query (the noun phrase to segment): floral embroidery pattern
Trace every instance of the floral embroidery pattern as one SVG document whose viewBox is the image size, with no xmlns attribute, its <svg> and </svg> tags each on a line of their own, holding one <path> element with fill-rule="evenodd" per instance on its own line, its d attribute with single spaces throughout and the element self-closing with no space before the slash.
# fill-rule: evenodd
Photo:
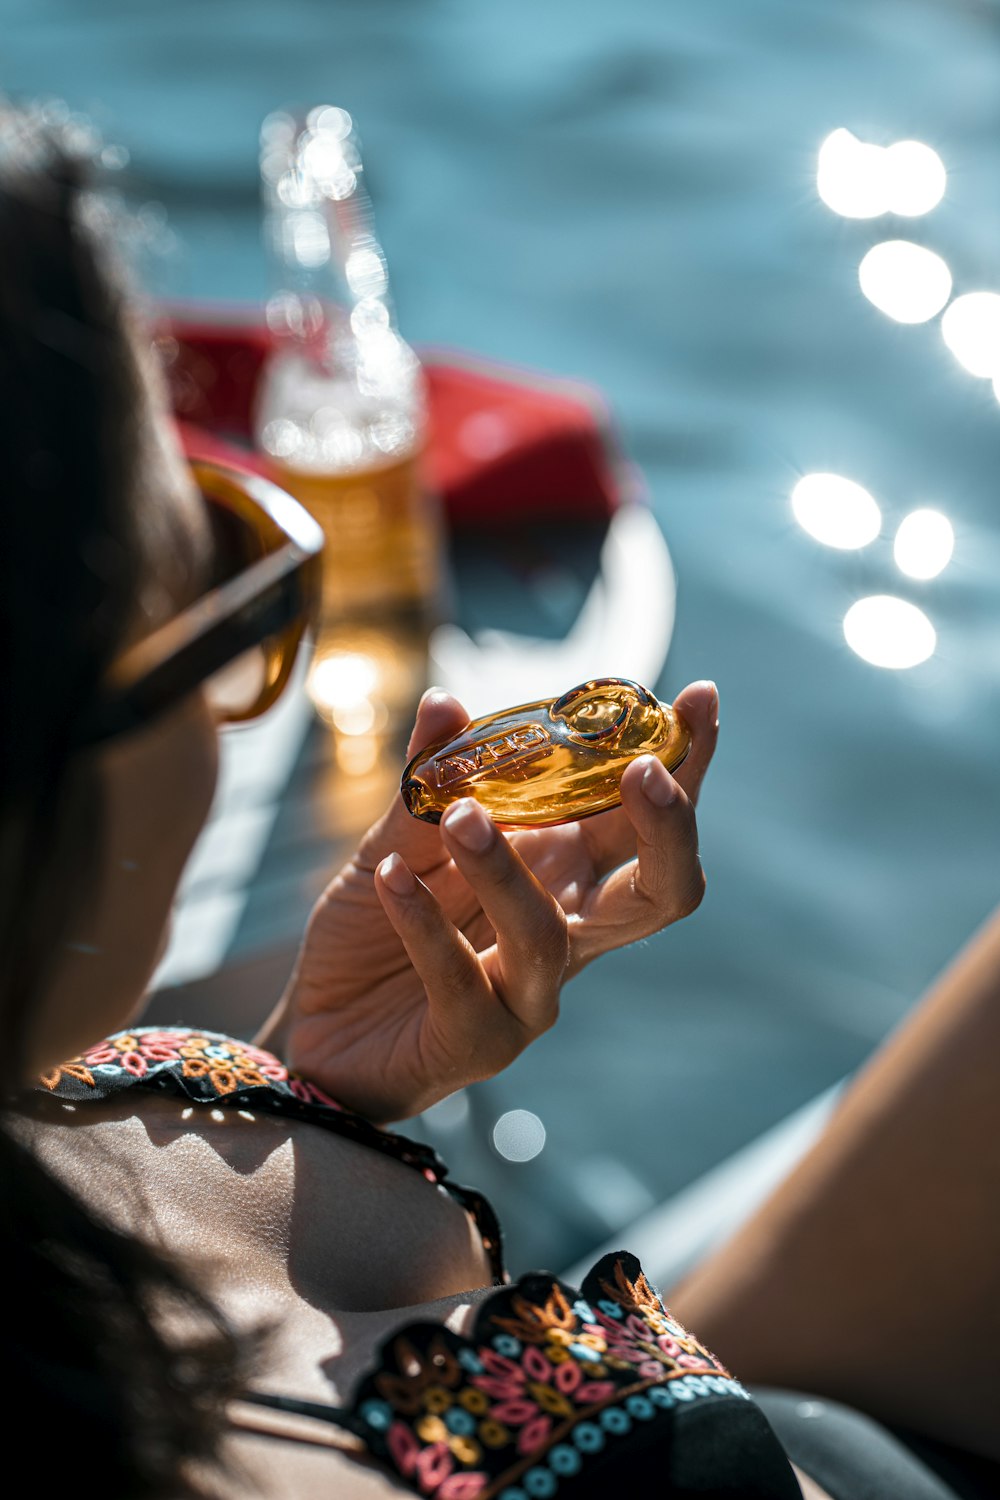
<svg viewBox="0 0 1000 1500">
<path fill-rule="evenodd" d="M 474 1219 L 492 1263 L 497 1285 L 504 1280 L 501 1233 L 495 1213 L 483 1195 L 448 1180 L 447 1168 L 432 1148 L 379 1128 L 339 1104 L 314 1083 L 297 1075 L 270 1053 L 242 1041 L 211 1032 L 176 1028 L 139 1027 L 111 1036 L 41 1077 L 38 1091 L 66 1100 L 102 1100 L 133 1086 L 159 1089 L 204 1104 L 259 1109 L 309 1121 L 396 1158 L 423 1175 L 432 1185 L 444 1187 Z"/>
<path fill-rule="evenodd" d="M 641 1423 L 670 1421 L 675 1410 L 705 1397 L 749 1399 L 719 1362 L 669 1314 L 631 1255 L 606 1256 L 588 1277 L 580 1295 L 546 1276 L 530 1276 L 494 1295 L 481 1307 L 473 1336 L 466 1340 L 435 1324 L 413 1324 L 384 1344 L 380 1368 L 363 1383 L 355 1408 L 370 1432 L 370 1447 L 416 1489 L 435 1500 L 544 1500 L 579 1473 L 587 1460 Z"/>
</svg>

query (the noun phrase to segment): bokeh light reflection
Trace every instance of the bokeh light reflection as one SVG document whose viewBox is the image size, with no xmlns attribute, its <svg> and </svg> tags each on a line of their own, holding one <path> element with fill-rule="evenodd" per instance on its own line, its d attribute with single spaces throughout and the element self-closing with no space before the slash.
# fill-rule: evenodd
<svg viewBox="0 0 1000 1500">
<path fill-rule="evenodd" d="M 803 476 L 794 488 L 791 499 L 793 512 L 797 521 L 815 540 L 832 547 L 846 550 L 864 547 L 878 536 L 881 529 L 881 511 L 869 492 L 856 482 L 834 473 L 813 473 Z"/>
<path fill-rule="evenodd" d="M 948 518 L 942 513 L 931 508 L 921 508 L 907 515 L 898 528 L 894 542 L 894 558 L 900 570 L 909 576 L 919 579 L 928 579 L 938 576 L 948 564 L 954 551 L 954 530 Z"/>
<path fill-rule="evenodd" d="M 825 204 L 843 217 L 862 219 L 877 217 L 889 213 L 912 218 L 927 213 L 940 202 L 946 188 L 947 174 L 940 157 L 931 147 L 912 139 L 882 147 L 864 142 L 842 127 L 829 134 L 820 147 L 817 170 L 817 191 Z"/>
<path fill-rule="evenodd" d="M 546 1137 L 545 1127 L 538 1115 L 523 1109 L 517 1109 L 506 1112 L 498 1118 L 493 1127 L 492 1137 L 494 1146 L 498 1153 L 507 1160 L 522 1163 L 534 1159 L 544 1148 Z"/>
<path fill-rule="evenodd" d="M 844 127 L 829 134 L 820 147 L 817 174 L 817 190 L 824 203 L 835 212 L 844 217 L 861 219 L 879 216 L 886 211 L 885 166 L 885 152 L 882 148 L 862 142 Z"/>
<path fill-rule="evenodd" d="M 912 668 L 928 660 L 936 649 L 937 638 L 933 625 L 921 610 L 905 600 L 890 595 L 877 595 L 860 599 L 848 610 L 843 623 L 844 636 L 851 649 L 864 660 L 875 666 L 895 670 Z"/>
<path fill-rule="evenodd" d="M 947 174 L 940 156 L 930 146 L 915 140 L 898 141 L 886 149 L 885 157 L 888 211 L 903 217 L 917 217 L 931 211 L 943 198 L 947 182 Z"/>
<path fill-rule="evenodd" d="M 890 240 L 873 246 L 864 257 L 859 268 L 859 280 L 862 291 L 868 300 L 881 311 L 898 322 L 910 324 L 922 323 L 934 317 L 947 304 L 952 288 L 952 277 L 946 262 L 932 251 L 906 240 Z"/>
<path fill-rule="evenodd" d="M 1000 378 L 1000 295 L 992 292 L 975 292 L 957 297 L 947 309 L 942 319 L 942 335 L 946 344 L 959 362 L 969 373 L 982 378 Z"/>
</svg>

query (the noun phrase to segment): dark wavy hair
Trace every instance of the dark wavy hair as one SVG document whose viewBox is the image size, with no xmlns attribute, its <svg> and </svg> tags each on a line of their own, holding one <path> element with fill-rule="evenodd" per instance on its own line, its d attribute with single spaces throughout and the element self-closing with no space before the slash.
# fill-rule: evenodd
<svg viewBox="0 0 1000 1500">
<path fill-rule="evenodd" d="M 87 165 L 73 153 L 66 132 L 0 100 L 0 842 L 0 1067 L 7 1101 L 25 1083 L 27 1022 L 69 921 L 78 915 L 100 851 L 101 809 L 97 777 L 72 747 L 74 723 L 96 694 L 103 673 L 135 615 L 140 580 L 148 576 L 150 537 L 142 516 L 139 430 L 144 396 L 126 292 L 89 186 Z M 105 1223 L 44 1169 L 19 1141 L 10 1112 L 0 1116 L 0 1254 L 8 1289 L 0 1330 L 8 1377 L 7 1420 L 14 1433 L 41 1427 L 61 1453 L 95 1455 L 102 1492 L 115 1496 L 181 1496 L 199 1493 L 193 1471 L 210 1472 L 225 1403 L 245 1382 L 247 1351 L 209 1300 L 158 1252 Z M 163 1327 L 178 1312 L 174 1325 L 197 1330 L 175 1341 Z"/>
</svg>

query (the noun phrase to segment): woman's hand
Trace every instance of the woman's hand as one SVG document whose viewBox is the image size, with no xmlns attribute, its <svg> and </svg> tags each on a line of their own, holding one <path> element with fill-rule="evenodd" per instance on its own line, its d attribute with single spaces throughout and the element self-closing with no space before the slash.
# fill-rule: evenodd
<svg viewBox="0 0 1000 1500">
<path fill-rule="evenodd" d="M 675 778 L 651 755 L 630 762 L 621 779 L 622 807 L 576 823 L 503 833 L 471 798 L 450 806 L 437 827 L 412 819 L 398 796 L 315 906 L 290 987 L 259 1041 L 273 1047 L 279 1035 L 288 1064 L 351 1108 L 379 1122 L 411 1116 L 470 1082 L 495 1075 L 556 1021 L 562 983 L 600 954 L 650 935 L 694 911 L 704 891 L 693 806 L 718 737 L 718 696 L 712 683 L 695 683 L 675 700 L 692 731 L 692 748 Z M 421 700 L 410 750 L 463 729 L 468 717 L 454 698 L 433 691 Z"/>
</svg>

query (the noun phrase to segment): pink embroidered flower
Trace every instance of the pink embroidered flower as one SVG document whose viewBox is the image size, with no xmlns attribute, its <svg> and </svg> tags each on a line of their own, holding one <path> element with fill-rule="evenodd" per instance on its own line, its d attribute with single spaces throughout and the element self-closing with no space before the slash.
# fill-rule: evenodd
<svg viewBox="0 0 1000 1500">
<path fill-rule="evenodd" d="M 439 1491 L 437 1500 L 477 1500 L 487 1487 L 488 1476 L 481 1472 L 470 1472 L 463 1474 L 454 1474 L 445 1480 Z"/>
<path fill-rule="evenodd" d="M 392 1423 L 388 1433 L 388 1444 L 391 1456 L 399 1473 L 405 1477 L 414 1479 L 422 1492 L 439 1500 L 477 1500 L 488 1485 L 488 1475 L 480 1471 L 461 1473 L 454 1473 L 454 1459 L 446 1443 L 438 1441 L 422 1448 L 420 1442 L 403 1422 L 397 1420 Z"/>
<path fill-rule="evenodd" d="M 176 1047 L 167 1044 L 163 1042 L 153 1042 L 145 1041 L 139 1046 L 139 1051 L 142 1056 L 151 1061 L 167 1061 L 180 1060 L 180 1054 Z"/>
<path fill-rule="evenodd" d="M 118 1062 L 120 1055 L 114 1047 L 109 1045 L 103 1045 L 84 1054 L 84 1061 L 90 1066 L 99 1066 Z"/>
<path fill-rule="evenodd" d="M 289 1085 L 292 1092 L 299 1099 L 307 1103 L 317 1103 L 340 1111 L 342 1107 L 319 1087 L 311 1082 L 295 1077 L 289 1077 Z"/>
<path fill-rule="evenodd" d="M 614 1393 L 613 1382 L 587 1380 L 580 1365 L 573 1360 L 552 1364 L 537 1346 L 527 1345 L 518 1362 L 487 1348 L 478 1351 L 487 1373 L 473 1376 L 470 1383 L 499 1400 L 490 1413 L 493 1420 L 513 1426 L 533 1425 L 536 1420 L 550 1422 L 551 1415 L 569 1416 L 574 1405 L 587 1405 L 609 1399 Z"/>
<path fill-rule="evenodd" d="M 517 1450 L 519 1454 L 525 1455 L 533 1452 L 543 1444 L 549 1435 L 552 1427 L 552 1418 L 548 1416 L 537 1416 L 532 1420 L 526 1423 L 519 1434 L 517 1442 Z"/>
</svg>

